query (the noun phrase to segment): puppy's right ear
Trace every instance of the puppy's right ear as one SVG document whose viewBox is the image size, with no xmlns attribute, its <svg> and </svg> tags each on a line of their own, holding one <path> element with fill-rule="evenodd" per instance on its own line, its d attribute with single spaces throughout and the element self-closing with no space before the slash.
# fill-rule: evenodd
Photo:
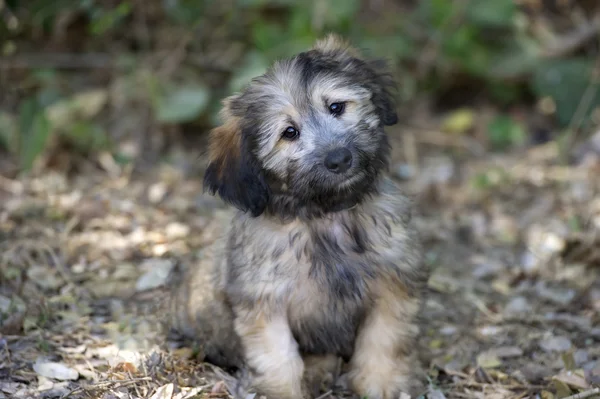
<svg viewBox="0 0 600 399">
<path fill-rule="evenodd" d="M 222 114 L 224 124 L 213 129 L 210 134 L 209 157 L 209 163 L 204 176 L 204 186 L 212 195 L 216 193 L 226 202 L 245 212 L 249 212 L 255 217 L 263 213 L 267 205 L 269 197 L 269 189 L 259 165 L 248 144 L 248 139 L 243 136 L 239 118 L 232 115 L 229 107 L 230 101 L 226 101 Z"/>
</svg>

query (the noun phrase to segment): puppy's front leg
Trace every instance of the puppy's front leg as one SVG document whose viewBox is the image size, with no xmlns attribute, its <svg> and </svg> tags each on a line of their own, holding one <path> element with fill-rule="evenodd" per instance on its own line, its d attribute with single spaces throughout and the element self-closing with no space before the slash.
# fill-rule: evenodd
<svg viewBox="0 0 600 399">
<path fill-rule="evenodd" d="M 304 370 L 303 361 L 298 351 L 298 345 L 293 337 L 286 318 L 284 314 L 271 314 L 259 308 L 250 310 L 246 309 L 236 311 L 237 316 L 235 322 L 235 328 L 243 343 L 245 358 L 253 373 L 252 385 L 270 398 L 291 399 L 303 399 L 302 378 Z"/>
<path fill-rule="evenodd" d="M 370 399 L 397 399 L 402 391 L 415 397 L 422 386 L 419 376 L 420 367 L 416 359 L 414 344 L 419 330 L 414 319 L 419 307 L 418 299 L 409 297 L 399 291 L 395 293 L 388 289 L 378 299 L 360 329 L 357 338 L 354 354 L 350 362 L 350 379 L 353 389 L 362 397 L 366 396 Z"/>
</svg>

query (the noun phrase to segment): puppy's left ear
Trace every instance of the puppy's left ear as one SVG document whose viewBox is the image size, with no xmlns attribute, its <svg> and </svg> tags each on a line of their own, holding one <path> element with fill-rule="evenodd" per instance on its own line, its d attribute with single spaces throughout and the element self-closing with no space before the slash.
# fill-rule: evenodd
<svg viewBox="0 0 600 399">
<path fill-rule="evenodd" d="M 379 112 L 380 117 L 384 125 L 390 126 L 398 123 L 397 107 L 394 95 L 396 89 L 396 85 L 392 75 L 388 72 L 387 63 L 383 60 L 367 61 L 371 74 L 371 78 L 369 84 L 371 90 L 373 94 L 372 100 Z"/>
<path fill-rule="evenodd" d="M 248 141 L 248 137 L 243 136 L 239 118 L 232 115 L 230 108 L 231 99 L 228 99 L 221 114 L 224 120 L 224 124 L 213 129 L 210 134 L 209 163 L 204 176 L 204 187 L 212 194 L 216 193 L 226 202 L 245 212 L 249 212 L 255 217 L 263 213 L 268 203 L 270 191 L 257 160 L 255 156 L 251 151 Z"/>
</svg>

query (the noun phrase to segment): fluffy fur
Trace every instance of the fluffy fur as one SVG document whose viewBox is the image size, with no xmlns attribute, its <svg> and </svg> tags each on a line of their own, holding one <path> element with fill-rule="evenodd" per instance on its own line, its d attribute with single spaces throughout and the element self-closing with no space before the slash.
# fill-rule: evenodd
<svg viewBox="0 0 600 399">
<path fill-rule="evenodd" d="M 381 63 L 366 60 L 354 49 L 332 35 L 297 56 L 275 63 L 265 74 L 252 80 L 243 92 L 225 99 L 222 114 L 224 124 L 211 132 L 209 162 L 204 181 L 206 188 L 233 206 L 231 214 L 215 222 L 224 229 L 220 239 L 206 249 L 202 259 L 176 287 L 172 312 L 175 328 L 200 342 L 208 360 L 221 366 L 248 369 L 253 389 L 273 399 L 299 399 L 314 396 L 309 380 L 341 359 L 347 364 L 349 380 L 355 393 L 373 399 L 395 399 L 403 392 L 418 396 L 422 383 L 414 342 L 419 332 L 417 318 L 428 273 L 422 261 L 420 244 L 411 220 L 411 204 L 387 176 L 389 146 L 384 127 L 398 122 L 393 97 L 388 90 L 394 85 Z M 341 148 L 346 156 L 335 158 L 345 166 L 335 171 L 324 161 Z"/>
</svg>

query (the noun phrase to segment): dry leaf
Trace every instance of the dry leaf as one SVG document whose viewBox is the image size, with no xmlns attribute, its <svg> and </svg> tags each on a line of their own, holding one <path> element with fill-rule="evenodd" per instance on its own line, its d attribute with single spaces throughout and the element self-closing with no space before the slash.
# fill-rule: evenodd
<svg viewBox="0 0 600 399">
<path fill-rule="evenodd" d="M 169 383 L 158 388 L 154 394 L 152 395 L 151 399 L 171 399 L 173 395 L 174 387 L 173 383 Z"/>
<path fill-rule="evenodd" d="M 42 358 L 38 358 L 33 366 L 34 371 L 43 377 L 61 380 L 76 380 L 79 378 L 79 374 L 76 370 L 72 369 L 61 363 L 55 362 L 44 361 Z"/>
</svg>

